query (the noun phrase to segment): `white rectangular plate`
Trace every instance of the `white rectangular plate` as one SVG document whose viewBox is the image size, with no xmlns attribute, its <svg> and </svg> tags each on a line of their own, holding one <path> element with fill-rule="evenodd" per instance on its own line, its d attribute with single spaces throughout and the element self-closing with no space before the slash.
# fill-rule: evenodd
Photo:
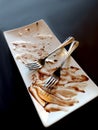
<svg viewBox="0 0 98 130">
<path fill-rule="evenodd" d="M 12 43 L 18 41 L 24 41 L 28 43 L 29 42 L 36 44 L 40 44 L 38 45 L 40 46 L 42 42 L 46 48 L 46 50 L 48 53 L 54 49 L 56 47 L 61 44 L 60 42 L 54 34 L 49 27 L 45 22 L 45 21 L 41 19 L 41 20 L 35 22 L 26 26 L 25 26 L 11 30 L 6 31 L 5 30 L 4 35 L 8 44 L 10 50 L 17 66 L 18 66 L 18 68 L 22 77 L 28 91 L 28 87 L 32 84 L 32 73 L 35 73 L 32 71 L 30 71 L 24 66 L 25 65 L 18 60 L 17 60 L 16 56 L 19 50 L 16 53 Z M 93 99 L 98 96 L 98 88 L 96 85 L 90 78 L 77 63 L 71 56 L 70 62 L 70 66 L 74 66 L 78 68 L 79 68 L 83 75 L 85 75 L 90 79 L 86 82 L 87 84 L 84 90 L 85 92 L 86 93 L 79 92 L 76 97 L 76 98 L 79 102 L 73 105 L 74 106 L 67 107 L 67 111 L 61 111 L 49 112 L 45 111 L 45 110 L 37 101 L 29 92 L 32 101 L 33 101 L 34 104 L 40 118 L 42 122 L 42 123 L 45 127 L 49 127 L 51 125 L 55 123 L 61 119 L 66 116 L 70 113 L 79 108 Z M 36 55 L 34 54 L 36 53 L 32 52 L 33 55 Z"/>
</svg>

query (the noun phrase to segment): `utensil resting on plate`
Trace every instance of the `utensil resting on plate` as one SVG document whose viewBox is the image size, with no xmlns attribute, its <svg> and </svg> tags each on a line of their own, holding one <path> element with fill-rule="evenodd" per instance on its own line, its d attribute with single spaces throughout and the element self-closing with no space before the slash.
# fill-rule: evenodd
<svg viewBox="0 0 98 130">
<path fill-rule="evenodd" d="M 47 89 L 51 90 L 55 84 L 59 81 L 60 75 L 60 71 L 66 60 L 78 46 L 79 44 L 79 42 L 77 41 L 73 41 L 72 44 L 71 44 L 69 49 L 65 55 L 63 62 L 62 62 L 60 67 L 58 67 L 48 79 L 46 79 L 44 86 L 45 89 L 47 90 Z"/>
<path fill-rule="evenodd" d="M 35 61 L 31 63 L 27 63 L 26 66 L 27 68 L 28 66 L 29 70 L 36 70 L 42 68 L 42 66 L 44 66 L 46 59 L 52 54 L 58 50 L 68 45 L 74 41 L 74 37 L 71 36 L 67 38 L 64 42 L 65 43 L 63 43 L 54 50 L 47 56 L 43 59 L 38 59 L 38 61 Z"/>
</svg>

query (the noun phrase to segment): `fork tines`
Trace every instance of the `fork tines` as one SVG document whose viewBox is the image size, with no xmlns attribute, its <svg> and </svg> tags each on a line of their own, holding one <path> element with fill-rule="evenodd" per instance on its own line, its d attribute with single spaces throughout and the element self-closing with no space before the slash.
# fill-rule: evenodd
<svg viewBox="0 0 98 130">
<path fill-rule="evenodd" d="M 31 63 L 27 63 L 26 66 L 27 68 L 28 66 L 29 70 L 32 70 L 33 67 L 33 70 L 36 70 L 37 67 L 37 69 L 42 67 L 41 64 L 40 64 L 37 62 L 33 62 L 33 64 Z"/>
<path fill-rule="evenodd" d="M 50 77 L 46 80 L 45 85 L 44 87 L 48 88 L 48 89 L 55 85 L 58 81 L 58 78 L 54 77 L 56 76 L 52 76 Z"/>
</svg>

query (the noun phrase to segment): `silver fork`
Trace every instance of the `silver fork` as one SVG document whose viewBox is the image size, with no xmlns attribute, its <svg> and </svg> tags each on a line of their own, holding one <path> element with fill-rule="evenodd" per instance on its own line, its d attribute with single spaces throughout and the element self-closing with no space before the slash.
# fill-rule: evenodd
<svg viewBox="0 0 98 130">
<path fill-rule="evenodd" d="M 60 71 L 66 60 L 78 46 L 79 44 L 79 42 L 77 41 L 73 41 L 69 49 L 65 55 L 65 57 L 62 63 L 61 62 L 61 66 L 56 69 L 50 77 L 46 80 L 44 85 L 44 89 L 49 90 L 51 90 L 55 84 L 59 81 L 60 75 Z"/>
<path fill-rule="evenodd" d="M 74 37 L 71 36 L 67 38 L 64 42 L 65 43 L 63 43 L 54 50 L 47 56 L 43 59 L 38 59 L 38 61 L 35 61 L 31 63 L 27 63 L 26 66 L 27 68 L 28 66 L 29 70 L 36 70 L 42 68 L 42 67 L 45 63 L 46 59 L 52 54 L 58 50 L 68 45 L 74 41 L 75 40 Z"/>
</svg>

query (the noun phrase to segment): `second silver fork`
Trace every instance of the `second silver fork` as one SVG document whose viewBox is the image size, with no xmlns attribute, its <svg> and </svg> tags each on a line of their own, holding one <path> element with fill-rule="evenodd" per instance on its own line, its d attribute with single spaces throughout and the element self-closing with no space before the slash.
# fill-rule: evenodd
<svg viewBox="0 0 98 130">
<path fill-rule="evenodd" d="M 78 46 L 79 44 L 79 42 L 77 41 L 73 41 L 69 49 L 65 55 L 65 57 L 62 63 L 61 62 L 61 66 L 57 68 L 51 76 L 47 79 L 46 80 L 44 85 L 44 89 L 49 90 L 51 90 L 56 83 L 57 85 L 58 80 L 59 82 L 60 75 L 60 71 L 66 60 Z"/>
</svg>

